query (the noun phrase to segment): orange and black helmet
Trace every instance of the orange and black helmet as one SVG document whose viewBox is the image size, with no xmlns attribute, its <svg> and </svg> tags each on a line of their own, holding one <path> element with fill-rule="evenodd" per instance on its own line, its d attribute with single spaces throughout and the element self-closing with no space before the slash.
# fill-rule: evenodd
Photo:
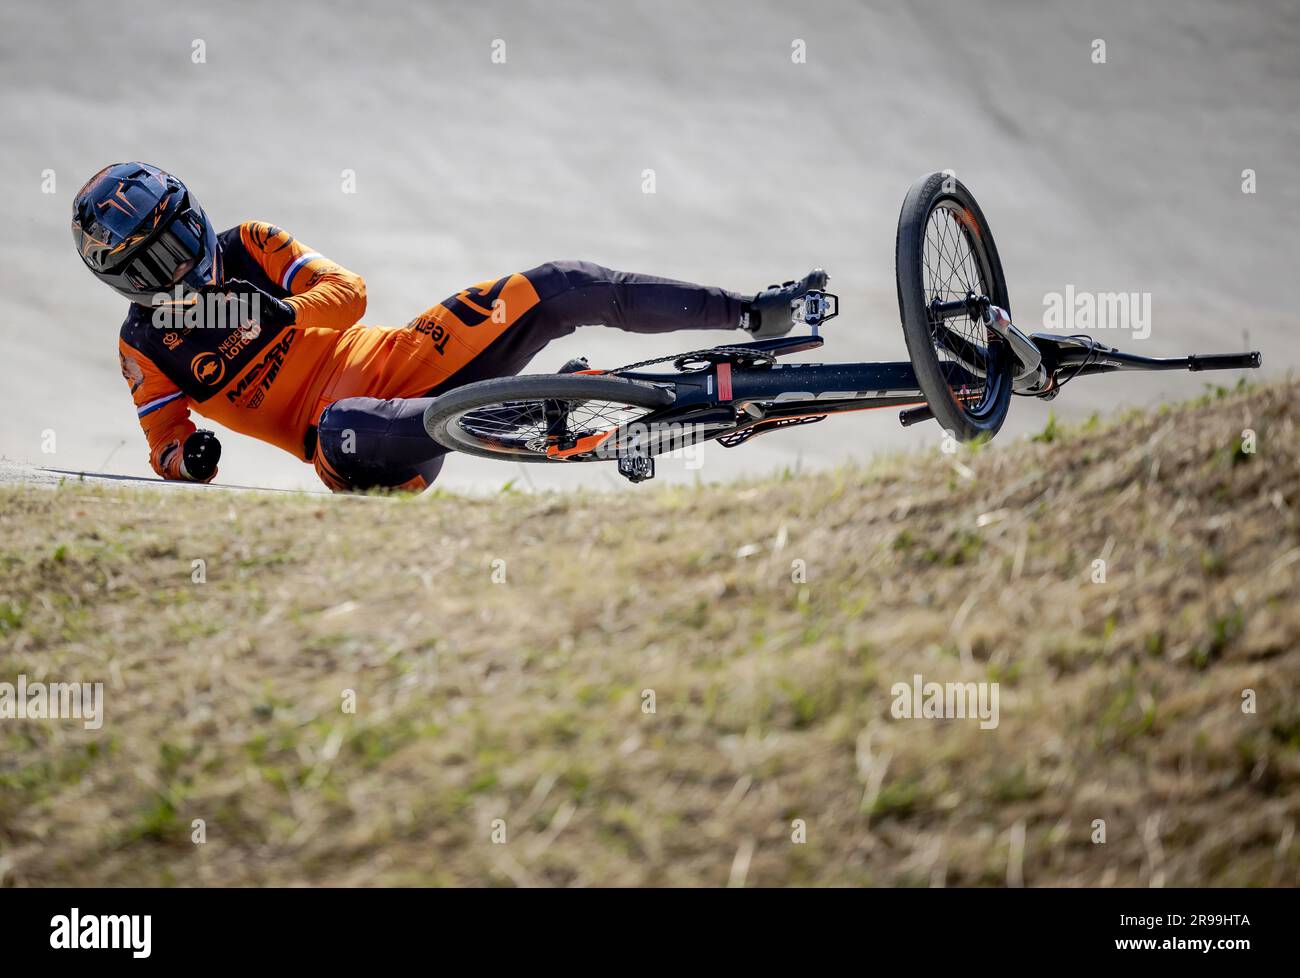
<svg viewBox="0 0 1300 978">
<path fill-rule="evenodd" d="M 220 255 L 215 230 L 195 198 L 178 178 L 150 164 L 130 162 L 109 165 L 90 179 L 74 198 L 72 230 L 77 249 L 85 265 L 101 280 L 131 301 L 147 306 L 155 305 L 155 296 L 175 288 L 194 289 L 218 282 Z"/>
</svg>

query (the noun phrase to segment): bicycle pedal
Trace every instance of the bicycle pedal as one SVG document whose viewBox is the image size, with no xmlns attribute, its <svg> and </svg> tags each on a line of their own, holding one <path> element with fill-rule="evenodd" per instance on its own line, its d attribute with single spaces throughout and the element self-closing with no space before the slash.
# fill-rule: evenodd
<svg viewBox="0 0 1300 978">
<path fill-rule="evenodd" d="M 811 290 L 792 302 L 792 319 L 798 323 L 802 323 L 811 327 L 816 327 L 839 314 L 838 295 L 818 290 Z"/>
<path fill-rule="evenodd" d="M 638 455 L 625 455 L 618 458 L 617 462 L 619 474 L 623 476 L 633 483 L 639 483 L 653 478 L 655 473 L 655 462 L 653 457 Z"/>
</svg>

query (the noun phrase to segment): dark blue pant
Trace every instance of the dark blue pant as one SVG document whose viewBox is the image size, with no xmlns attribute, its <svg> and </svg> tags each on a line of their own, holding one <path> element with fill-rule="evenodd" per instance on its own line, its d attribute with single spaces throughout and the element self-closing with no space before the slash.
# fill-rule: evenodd
<svg viewBox="0 0 1300 978">
<path fill-rule="evenodd" d="M 344 486 L 357 490 L 404 485 L 419 475 L 428 483 L 437 477 L 447 450 L 430 439 L 423 426 L 423 414 L 434 396 L 478 380 L 517 375 L 550 341 L 574 332 L 579 325 L 600 324 L 638 333 L 656 333 L 687 329 L 736 329 L 746 297 L 725 290 L 640 274 L 616 271 L 586 261 L 549 262 L 523 273 L 536 289 L 540 302 L 468 364 L 424 398 L 386 399 L 355 397 L 330 404 L 318 421 L 316 448 Z"/>
</svg>

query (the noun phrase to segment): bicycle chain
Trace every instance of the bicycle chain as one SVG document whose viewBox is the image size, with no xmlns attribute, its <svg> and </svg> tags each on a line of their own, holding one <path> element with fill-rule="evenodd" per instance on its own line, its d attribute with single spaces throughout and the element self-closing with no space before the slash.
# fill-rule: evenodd
<svg viewBox="0 0 1300 978">
<path fill-rule="evenodd" d="M 704 349 L 650 359 L 634 363 L 611 370 L 610 374 L 616 374 L 662 363 L 673 362 L 675 367 L 679 362 L 688 362 L 691 357 L 702 357 L 708 354 L 731 354 L 758 363 L 775 363 L 777 357 L 769 352 L 740 347 L 728 347 L 724 346 Z"/>
</svg>

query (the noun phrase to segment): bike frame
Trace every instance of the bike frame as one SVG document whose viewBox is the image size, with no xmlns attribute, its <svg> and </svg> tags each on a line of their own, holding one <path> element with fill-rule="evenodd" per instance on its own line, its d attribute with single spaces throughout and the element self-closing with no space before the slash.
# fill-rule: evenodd
<svg viewBox="0 0 1300 978">
<path fill-rule="evenodd" d="M 756 433 L 792 423 L 819 420 L 831 414 L 921 404 L 925 402 L 910 361 L 842 364 L 774 363 L 758 367 L 723 361 L 701 369 L 672 374 L 620 370 L 617 375 L 625 380 L 673 389 L 676 398 L 672 404 L 641 419 L 641 425 L 690 428 L 697 440 L 724 437 L 748 430 Z M 728 346 L 743 361 L 743 351 L 779 356 L 820 348 L 825 340 L 815 334 Z M 671 450 L 675 443 L 658 447 L 653 454 Z"/>
<path fill-rule="evenodd" d="M 618 370 L 619 378 L 673 390 L 674 402 L 640 420 L 646 428 L 688 431 L 642 444 L 644 455 L 662 454 L 690 441 L 726 439 L 738 445 L 745 437 L 793 424 L 821 420 L 832 414 L 903 406 L 899 421 L 907 426 L 933 417 L 910 362 L 745 365 L 745 352 L 771 358 L 820 348 L 824 342 L 813 323 L 813 334 L 728 346 L 725 358 L 704 368 L 669 374 Z M 972 298 L 935 306 L 936 316 L 944 319 L 976 313 L 1007 342 L 1016 363 L 1016 379 L 1019 392 L 1050 400 L 1060 389 L 1060 373 L 1072 378 L 1119 371 L 1251 369 L 1260 366 L 1260 353 L 1193 355 L 1162 358 L 1129 354 L 1086 337 L 1020 332 L 1006 313 L 983 298 Z M 976 387 L 983 378 L 954 363 L 949 370 L 949 385 Z M 591 450 L 591 443 L 554 453 L 561 456 Z"/>
<path fill-rule="evenodd" d="M 620 472 L 635 483 L 654 476 L 653 456 L 712 439 L 731 448 L 762 432 L 823 420 L 831 414 L 901 406 L 900 421 L 905 426 L 935 417 L 910 361 L 833 364 L 780 364 L 777 357 L 820 348 L 824 342 L 818 331 L 820 324 L 838 314 L 838 299 L 833 294 L 812 291 L 793 308 L 794 318 L 811 327 L 811 334 L 720 347 L 682 356 L 675 374 L 643 372 L 635 366 L 610 372 L 623 380 L 671 391 L 673 402 L 630 423 L 564 442 L 565 413 L 556 405 L 551 424 L 557 434 L 547 453 L 555 461 L 602 452 L 618 459 Z M 972 364 L 991 362 L 976 342 L 945 328 L 947 320 L 968 317 L 984 324 L 989 346 L 1000 342 L 1010 353 L 1013 392 L 1048 399 L 1055 397 L 1063 383 L 1075 377 L 1124 370 L 1204 370 L 1257 368 L 1261 362 L 1259 352 L 1157 358 L 1128 354 L 1084 336 L 1027 335 L 1013 324 L 1008 313 L 985 297 L 969 293 L 962 299 L 931 303 L 930 318 L 935 340 L 956 358 L 944 368 L 952 397 L 981 388 L 984 377 Z M 686 370 L 682 362 L 707 361 L 704 367 Z"/>
</svg>

